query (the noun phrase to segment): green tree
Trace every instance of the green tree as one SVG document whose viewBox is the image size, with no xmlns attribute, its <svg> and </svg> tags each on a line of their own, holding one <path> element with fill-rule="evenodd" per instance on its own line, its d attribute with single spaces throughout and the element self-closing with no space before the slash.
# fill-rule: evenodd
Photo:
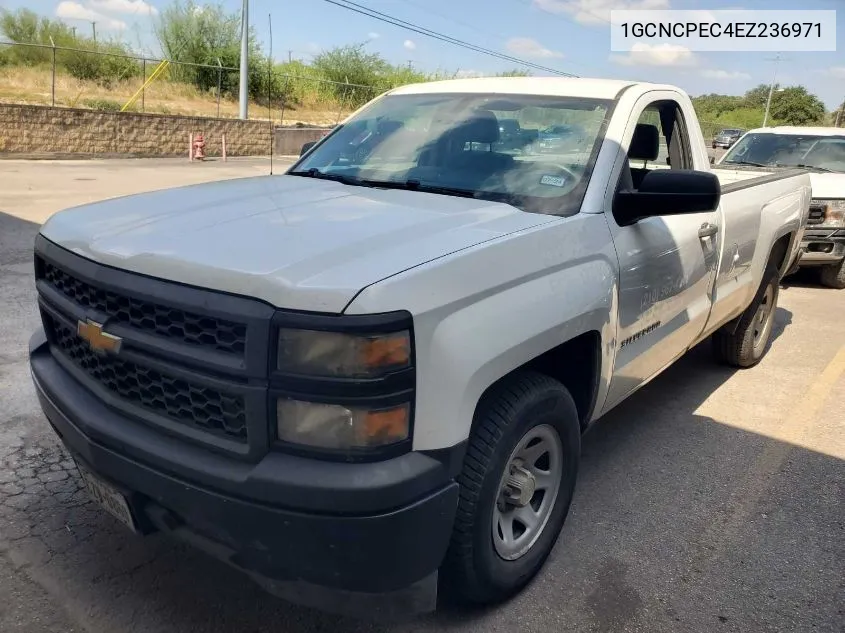
<svg viewBox="0 0 845 633">
<path fill-rule="evenodd" d="M 51 45 L 51 37 L 56 46 L 71 47 L 79 45 L 81 40 L 75 36 L 73 32 L 68 26 L 61 22 L 42 17 L 28 9 L 19 9 L 15 12 L 0 8 L 0 34 L 9 41 L 22 44 L 38 44 L 46 46 Z M 51 60 L 52 52 L 44 48 L 20 46 L 9 48 L 5 55 L 8 63 L 29 65 L 41 63 L 47 63 Z"/>
<path fill-rule="evenodd" d="M 239 76 L 237 72 L 218 69 L 218 64 L 230 68 L 238 68 L 240 63 L 241 17 L 239 12 L 227 13 L 222 4 L 199 4 L 192 0 L 175 0 L 162 11 L 154 28 L 161 48 L 167 58 L 177 63 L 170 66 L 169 73 L 171 79 L 194 84 L 201 90 L 216 91 L 219 80 L 222 92 L 236 96 L 239 88 Z M 248 91 L 252 98 L 266 97 L 269 88 L 272 97 L 279 97 L 278 73 L 271 73 L 268 79 L 268 60 L 261 50 L 254 29 L 250 28 L 249 45 Z"/>
<path fill-rule="evenodd" d="M 331 88 L 335 97 L 343 101 L 349 101 L 352 106 L 360 105 L 382 91 L 386 83 L 386 79 L 393 69 L 387 61 L 376 53 L 369 53 L 364 50 L 365 43 L 339 47 L 321 52 L 313 59 L 312 66 L 323 78 L 336 83 Z M 357 84 L 353 88 L 340 84 Z"/>
<path fill-rule="evenodd" d="M 787 88 L 773 94 L 770 112 L 772 118 L 779 120 L 789 125 L 808 125 L 823 122 L 826 112 L 824 104 L 818 97 L 810 93 L 802 86 Z"/>
<path fill-rule="evenodd" d="M 761 84 L 745 93 L 744 97 L 745 105 L 748 107 L 760 107 L 764 108 L 767 102 L 771 87 L 769 84 Z M 780 84 L 774 84 L 774 90 L 776 91 L 780 88 Z"/>
<path fill-rule="evenodd" d="M 735 110 L 743 106 L 745 102 L 743 97 L 711 93 L 699 96 L 692 99 L 694 107 L 699 115 L 703 117 L 712 118 L 718 117 L 724 113 Z"/>
</svg>

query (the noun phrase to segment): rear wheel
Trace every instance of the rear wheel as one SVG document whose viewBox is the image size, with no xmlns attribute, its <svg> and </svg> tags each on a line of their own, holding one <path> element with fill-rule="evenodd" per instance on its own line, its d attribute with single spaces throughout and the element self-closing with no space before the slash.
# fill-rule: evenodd
<svg viewBox="0 0 845 633">
<path fill-rule="evenodd" d="M 458 478 L 461 488 L 458 511 L 451 544 L 443 569 L 444 586 L 453 596 L 470 602 L 487 603 L 503 600 L 523 588 L 542 567 L 557 539 L 569 508 L 575 484 L 580 452 L 580 427 L 576 407 L 567 389 L 560 383 L 544 375 L 532 372 L 519 372 L 491 388 L 479 404 L 462 471 Z"/>
<path fill-rule="evenodd" d="M 761 360 L 768 348 L 772 332 L 779 293 L 779 274 L 776 268 L 768 267 L 763 284 L 751 304 L 741 316 L 738 324 L 733 334 L 723 329 L 714 333 L 712 340 L 714 353 L 718 361 L 744 369 L 755 365 Z"/>
<path fill-rule="evenodd" d="M 820 271 L 820 280 L 822 284 L 827 287 L 839 289 L 845 288 L 845 259 L 843 261 L 833 265 L 822 267 Z"/>
</svg>

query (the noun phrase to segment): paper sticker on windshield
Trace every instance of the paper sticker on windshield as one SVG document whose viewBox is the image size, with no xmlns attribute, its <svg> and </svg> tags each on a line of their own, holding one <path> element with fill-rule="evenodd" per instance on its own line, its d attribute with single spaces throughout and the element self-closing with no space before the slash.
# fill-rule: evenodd
<svg viewBox="0 0 845 633">
<path fill-rule="evenodd" d="M 563 187 L 565 184 L 565 178 L 560 176 L 549 175 L 545 175 L 541 177 L 540 184 L 546 185 L 550 185 L 558 187 Z"/>
</svg>

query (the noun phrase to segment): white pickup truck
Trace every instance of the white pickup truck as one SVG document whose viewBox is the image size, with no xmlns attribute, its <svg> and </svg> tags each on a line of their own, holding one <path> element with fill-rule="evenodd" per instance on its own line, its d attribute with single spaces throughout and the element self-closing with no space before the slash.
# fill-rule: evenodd
<svg viewBox="0 0 845 633">
<path fill-rule="evenodd" d="M 160 529 L 182 537 L 243 570 L 276 594 L 325 609 L 368 614 L 432 610 L 440 584 L 452 595 L 480 603 L 503 600 L 527 584 L 544 563 L 563 525 L 574 492 L 582 431 L 701 341 L 712 336 L 717 359 L 741 368 L 757 364 L 769 344 L 781 276 L 795 261 L 810 202 L 810 176 L 802 170 L 764 173 L 722 187 L 714 176 L 690 99 L 676 87 L 625 81 L 547 78 L 449 80 L 398 88 L 370 102 L 310 149 L 284 174 L 199 185 L 109 200 L 55 214 L 42 228 L 35 243 L 35 276 L 43 327 L 31 340 L 31 370 L 44 413 L 76 461 L 92 495 L 120 520 L 141 534 Z M 517 120 L 529 145 L 535 130 L 557 126 L 573 132 L 545 153 L 499 141 L 501 119 Z"/>
<path fill-rule="evenodd" d="M 800 167 L 810 171 L 812 194 L 808 221 L 801 247 L 800 266 L 818 268 L 820 281 L 826 286 L 840 289 L 845 288 L 845 129 L 817 127 L 775 127 L 750 130 L 721 159 L 715 166 L 722 182 L 753 176 L 761 167 L 768 172 L 777 169 L 792 169 Z"/>
</svg>

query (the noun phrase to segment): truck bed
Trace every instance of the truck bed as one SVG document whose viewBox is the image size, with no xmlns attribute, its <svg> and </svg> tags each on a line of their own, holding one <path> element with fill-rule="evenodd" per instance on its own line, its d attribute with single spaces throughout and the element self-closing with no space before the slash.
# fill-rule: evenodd
<svg viewBox="0 0 845 633">
<path fill-rule="evenodd" d="M 728 193 L 749 187 L 792 177 L 805 173 L 803 169 L 769 168 L 730 167 L 719 165 L 712 165 L 713 172 L 720 181 L 723 193 Z"/>
</svg>

